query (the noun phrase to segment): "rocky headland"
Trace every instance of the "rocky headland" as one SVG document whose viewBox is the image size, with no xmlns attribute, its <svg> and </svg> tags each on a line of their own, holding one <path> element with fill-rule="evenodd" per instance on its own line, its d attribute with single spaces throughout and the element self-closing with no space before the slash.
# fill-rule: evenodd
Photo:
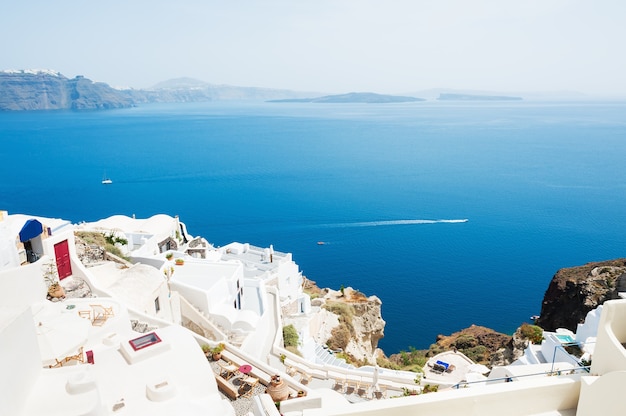
<svg viewBox="0 0 626 416">
<path fill-rule="evenodd" d="M 576 326 L 584 320 L 588 312 L 594 309 L 608 300 L 619 298 L 619 292 L 626 292 L 626 258 L 605 261 L 588 263 L 582 266 L 559 269 L 553 277 L 545 293 L 542 303 L 540 315 L 536 321 L 537 325 L 548 331 L 554 331 L 558 328 L 566 328 L 572 331 L 576 331 Z"/>
<path fill-rule="evenodd" d="M 0 110 L 16 111 L 25 110 L 59 110 L 63 109 L 80 110 L 108 109 L 130 107 L 134 104 L 134 100 L 128 94 L 112 88 L 104 83 L 94 82 L 81 76 L 70 79 L 57 72 L 45 70 L 22 70 L 18 71 L 0 71 Z"/>
<path fill-rule="evenodd" d="M 312 336 L 319 345 L 327 345 L 330 350 L 339 353 L 349 361 L 357 365 L 376 362 L 378 356 L 384 356 L 383 352 L 378 348 L 378 342 L 384 335 L 385 322 L 382 318 L 381 310 L 382 302 L 377 296 L 366 296 L 350 287 L 336 291 L 328 288 L 320 289 L 313 281 L 307 280 L 305 286 L 305 290 L 312 298 L 311 305 L 319 308 L 311 320 Z"/>
</svg>

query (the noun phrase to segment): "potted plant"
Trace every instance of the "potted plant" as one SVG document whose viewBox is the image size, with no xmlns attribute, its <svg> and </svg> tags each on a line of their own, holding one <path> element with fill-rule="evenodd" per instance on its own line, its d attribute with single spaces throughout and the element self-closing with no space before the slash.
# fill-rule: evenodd
<svg viewBox="0 0 626 416">
<path fill-rule="evenodd" d="M 175 264 L 180 266 L 183 265 L 184 265 L 184 259 L 182 258 L 178 258 L 175 260 Z"/>
<path fill-rule="evenodd" d="M 63 298 L 65 295 L 64 289 L 60 284 L 58 277 L 58 273 L 55 261 L 50 260 L 50 261 L 44 264 L 44 270 L 43 275 L 48 287 L 48 295 L 54 298 Z"/>
<path fill-rule="evenodd" d="M 207 358 L 211 355 L 211 347 L 207 344 L 203 344 L 202 343 L 201 348 Z"/>
<path fill-rule="evenodd" d="M 214 361 L 218 361 L 221 359 L 222 353 L 222 352 L 225 348 L 225 344 L 223 343 L 219 343 L 219 344 L 211 349 L 211 351 L 212 357 Z"/>
<path fill-rule="evenodd" d="M 173 257 L 173 253 L 169 252 L 165 254 L 165 256 L 166 260 L 171 261 Z"/>
</svg>

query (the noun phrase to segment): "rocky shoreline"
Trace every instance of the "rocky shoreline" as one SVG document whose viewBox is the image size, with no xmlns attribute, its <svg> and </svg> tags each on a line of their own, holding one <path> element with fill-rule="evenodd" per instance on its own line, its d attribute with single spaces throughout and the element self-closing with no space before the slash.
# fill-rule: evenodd
<svg viewBox="0 0 626 416">
<path fill-rule="evenodd" d="M 347 359 L 355 365 L 377 363 L 381 366 L 406 369 L 444 351 L 459 350 L 474 361 L 488 366 L 507 365 L 518 359 L 532 340 L 530 334 L 535 330 L 555 331 L 558 327 L 576 331 L 576 325 L 583 321 L 587 313 L 608 300 L 619 298 L 619 292 L 626 292 L 626 259 L 615 259 L 560 269 L 552 278 L 543 298 L 541 312 L 534 325 L 524 323 L 510 336 L 485 327 L 474 325 L 449 335 L 438 335 L 434 343 L 426 350 L 417 350 L 407 346 L 410 351 L 399 351 L 388 356 L 378 346 L 378 342 L 384 335 L 384 321 L 380 313 L 382 302 L 375 296 L 368 297 L 350 288 L 337 291 L 327 288 L 321 289 L 312 281 L 308 280 L 305 290 L 313 299 L 312 304 L 326 307 L 321 319 L 325 321 L 324 330 L 315 337 L 318 343 L 331 345 L 344 351 Z M 327 307 L 334 303 L 342 303 L 352 310 L 353 315 L 366 317 L 347 331 L 339 329 L 342 325 L 342 307 Z M 345 341 L 348 331 L 351 339 Z M 363 356 L 372 358 L 363 360 Z"/>
</svg>

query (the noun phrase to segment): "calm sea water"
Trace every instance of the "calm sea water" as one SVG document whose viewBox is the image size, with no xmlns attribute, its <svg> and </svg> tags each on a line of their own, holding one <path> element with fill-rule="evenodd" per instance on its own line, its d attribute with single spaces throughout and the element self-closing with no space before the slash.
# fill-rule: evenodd
<svg viewBox="0 0 626 416">
<path fill-rule="evenodd" d="M 141 218 L 160 213 L 179 215 L 193 235 L 202 235 L 217 246 L 238 240 L 291 253 L 307 277 L 335 290 L 344 285 L 381 298 L 387 327 L 380 345 L 389 354 L 412 346 L 423 349 L 435 341 L 437 335 L 450 333 L 475 323 L 509 333 L 541 309 L 541 301 L 551 277 L 560 268 L 624 256 L 626 244 L 626 103 L 448 103 L 428 102 L 389 105 L 229 103 L 154 105 L 115 111 L 0 113 L 0 208 L 9 211 L 89 222 L 118 213 Z M 105 172 L 115 183 L 106 187 L 100 183 Z M 460 219 L 468 222 L 439 222 Z"/>
</svg>

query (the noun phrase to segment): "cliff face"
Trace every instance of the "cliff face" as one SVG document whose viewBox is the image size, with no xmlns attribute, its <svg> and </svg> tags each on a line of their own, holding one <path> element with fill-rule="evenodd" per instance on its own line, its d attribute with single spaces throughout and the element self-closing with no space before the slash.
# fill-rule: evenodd
<svg viewBox="0 0 626 416">
<path fill-rule="evenodd" d="M 9 110 L 13 111 L 26 110 L 93 109 L 124 108 L 132 106 L 134 101 L 127 93 L 116 90 L 103 83 L 95 83 L 90 80 L 80 76 L 73 79 L 69 79 L 59 73 L 51 71 L 8 71 L 0 72 L 0 110 Z"/>
<path fill-rule="evenodd" d="M 139 89 L 117 90 L 104 83 L 96 83 L 81 76 L 69 79 L 57 72 L 46 70 L 12 70 L 10 71 L 0 71 L 0 110 L 20 111 L 18 110 L 104 109 L 130 107 L 141 103 L 164 102 L 196 102 L 238 100 L 254 100 L 259 101 L 288 98 L 301 98 L 312 93 L 264 88 L 208 84 L 202 81 L 186 78 L 166 81 L 150 89 Z"/>
<path fill-rule="evenodd" d="M 319 321 L 317 332 L 311 336 L 321 345 L 327 344 L 331 350 L 341 350 L 356 362 L 365 362 L 374 363 L 378 351 L 378 342 L 384 335 L 385 322 L 382 318 L 381 313 L 382 302 L 377 296 L 366 297 L 361 293 L 350 288 L 346 288 L 342 291 L 334 291 L 326 288 L 321 292 L 323 296 L 316 299 L 311 303 L 322 306 L 318 314 L 317 321 Z"/>
<path fill-rule="evenodd" d="M 589 263 L 582 266 L 561 269 L 554 275 L 544 296 L 540 316 L 536 321 L 537 325 L 548 331 L 554 331 L 558 328 L 566 328 L 575 332 L 577 324 L 583 321 L 587 313 L 608 300 L 618 298 L 618 292 L 626 291 L 626 258 L 608 261 Z"/>
</svg>

